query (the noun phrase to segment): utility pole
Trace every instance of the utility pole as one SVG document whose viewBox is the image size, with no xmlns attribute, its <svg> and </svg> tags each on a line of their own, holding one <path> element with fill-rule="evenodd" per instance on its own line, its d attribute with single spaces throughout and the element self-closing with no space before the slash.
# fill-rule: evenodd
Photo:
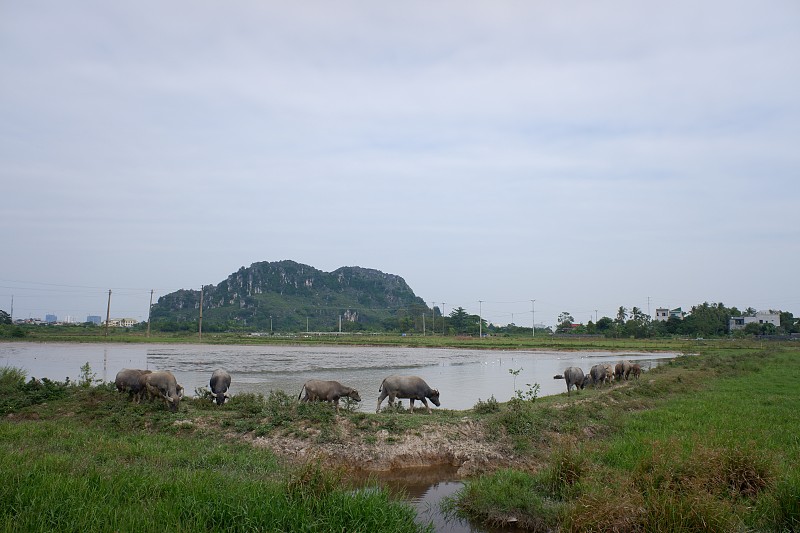
<svg viewBox="0 0 800 533">
<path fill-rule="evenodd" d="M 270 333 L 272 336 L 273 332 L 273 322 L 272 318 L 273 318 L 270 314 Z"/>
<path fill-rule="evenodd" d="M 203 307 L 203 287 L 201 286 L 200 296 L 199 315 L 199 340 L 202 340 L 202 329 Z"/>
<path fill-rule="evenodd" d="M 11 300 L 10 317 L 12 321 L 12 325 L 13 324 L 13 320 L 14 312 L 13 308 L 14 306 L 14 296 L 12 293 Z"/>
<path fill-rule="evenodd" d="M 595 324 L 597 324 L 598 318 L 598 311 L 599 310 L 595 309 Z"/>
<path fill-rule="evenodd" d="M 436 302 L 432 302 L 432 335 L 435 335 L 436 332 L 435 327 L 435 312 Z"/>
<path fill-rule="evenodd" d="M 482 338 L 482 300 L 479 300 L 479 338 Z"/>
<path fill-rule="evenodd" d="M 105 336 L 108 337 L 109 330 L 110 314 L 110 308 L 111 296 L 112 292 L 109 288 L 108 295 L 107 312 L 105 330 Z"/>
<path fill-rule="evenodd" d="M 148 310 L 148 322 L 146 336 L 148 339 L 150 336 L 151 313 L 152 307 L 152 302 L 154 290 L 151 289 L 150 296 L 150 302 Z"/>
<path fill-rule="evenodd" d="M 422 314 L 423 326 L 423 336 L 426 336 L 426 330 L 425 317 L 425 313 Z"/>
<path fill-rule="evenodd" d="M 535 299 L 531 299 L 532 305 L 532 337 L 535 337 Z"/>
<path fill-rule="evenodd" d="M 309 318 L 307 315 L 307 333 L 309 333 Z"/>
<path fill-rule="evenodd" d="M 443 331 L 443 336 L 445 336 L 446 335 L 445 330 L 446 323 L 445 321 L 444 314 L 445 302 L 441 302 L 442 304 L 442 308 L 441 315 L 442 313 Z"/>
</svg>

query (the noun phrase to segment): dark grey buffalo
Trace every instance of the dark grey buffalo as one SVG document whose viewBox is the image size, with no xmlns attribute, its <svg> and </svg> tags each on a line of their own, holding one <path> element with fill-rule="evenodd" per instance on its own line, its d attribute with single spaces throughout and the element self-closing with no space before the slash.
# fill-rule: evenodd
<svg viewBox="0 0 800 533">
<path fill-rule="evenodd" d="M 606 371 L 605 365 L 599 364 L 593 366 L 590 370 L 590 381 L 595 387 L 599 384 L 603 384 L 607 380 Z"/>
<path fill-rule="evenodd" d="M 158 371 L 148 374 L 145 378 L 145 384 L 147 391 L 151 398 L 159 398 L 163 399 L 166 405 L 174 412 L 178 410 L 180 402 L 183 397 L 183 387 L 178 384 L 173 374 L 168 371 Z"/>
<path fill-rule="evenodd" d="M 122 369 L 117 374 L 115 380 L 116 389 L 120 392 L 128 391 L 130 399 L 138 403 L 146 391 L 144 377 L 152 372 L 150 370 L 130 369 Z"/>
<path fill-rule="evenodd" d="M 225 369 L 216 369 L 212 374 L 209 383 L 212 394 L 217 405 L 223 405 L 230 396 L 227 391 L 230 387 L 231 381 L 231 376 Z"/>
<path fill-rule="evenodd" d="M 641 367 L 639 364 L 635 363 L 631 365 L 631 374 L 638 380 L 642 371 Z"/>
<path fill-rule="evenodd" d="M 632 365 L 629 360 L 622 360 L 615 365 L 615 376 L 618 381 L 624 378 L 626 380 L 628 379 L 630 374 Z"/>
<path fill-rule="evenodd" d="M 565 379 L 567 389 L 568 397 L 573 386 L 577 389 L 575 390 L 583 389 L 590 381 L 590 376 L 585 376 L 581 368 L 577 367 L 569 367 L 564 371 L 563 375 L 558 375 L 554 376 L 554 379 Z"/>
<path fill-rule="evenodd" d="M 383 400 L 388 396 L 389 400 L 389 405 L 393 405 L 395 398 L 405 398 L 410 399 L 410 410 L 413 414 L 414 400 L 420 400 L 424 404 L 428 412 L 432 412 L 426 400 L 430 399 L 432 403 L 438 407 L 440 404 L 439 397 L 440 395 L 438 390 L 430 388 L 426 382 L 421 378 L 416 376 L 403 376 L 393 375 L 384 379 L 379 389 L 380 395 L 378 399 L 376 412 L 380 412 L 380 406 Z"/>
<path fill-rule="evenodd" d="M 339 411 L 339 400 L 343 397 L 347 397 L 357 402 L 361 402 L 361 397 L 356 389 L 343 385 L 337 381 L 326 381 L 313 379 L 305 382 L 298 396 L 298 400 L 303 394 L 303 390 L 305 390 L 305 395 L 302 399 L 303 402 L 316 401 L 325 401 L 333 403 L 338 414 Z"/>
</svg>

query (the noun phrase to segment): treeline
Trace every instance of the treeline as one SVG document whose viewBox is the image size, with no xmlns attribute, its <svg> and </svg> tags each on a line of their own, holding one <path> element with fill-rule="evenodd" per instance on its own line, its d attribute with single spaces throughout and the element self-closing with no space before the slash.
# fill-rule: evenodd
<svg viewBox="0 0 800 533">
<path fill-rule="evenodd" d="M 477 315 L 468 313 L 463 307 L 457 307 L 447 315 L 442 315 L 439 307 L 428 308 L 423 305 L 412 305 L 407 308 L 394 310 L 391 316 L 366 320 L 362 317 L 346 319 L 348 312 L 319 314 L 308 313 L 306 320 L 289 319 L 278 314 L 268 316 L 256 324 L 248 324 L 239 320 L 203 320 L 202 331 L 209 333 L 264 332 L 276 334 L 327 331 L 338 331 L 350 333 L 419 334 L 453 336 L 505 335 L 510 336 L 532 336 L 531 328 L 512 324 L 501 326 L 488 322 Z M 599 335 L 610 338 L 644 338 L 685 336 L 706 338 L 728 336 L 781 335 L 800 334 L 800 321 L 790 312 L 779 312 L 780 324 L 750 322 L 742 329 L 730 330 L 730 318 L 757 315 L 752 307 L 741 311 L 735 307 L 726 307 L 723 303 L 704 303 L 693 306 L 682 318 L 671 317 L 667 320 L 655 320 L 639 308 L 620 307 L 615 317 L 603 316 L 595 322 L 575 323 L 573 316 L 566 311 L 559 314 L 557 328 L 537 328 L 535 335 L 563 334 L 580 335 Z M 200 328 L 199 317 L 192 319 L 155 318 L 150 325 L 151 331 L 168 333 L 195 332 Z M 23 336 L 23 331 L 16 326 L 12 327 L 7 313 L 0 311 L 0 337 Z M 135 331 L 147 330 L 147 322 L 142 322 L 129 329 Z M 92 329 L 102 327 L 87 323 L 79 326 Z"/>
<path fill-rule="evenodd" d="M 741 311 L 735 307 L 728 308 L 724 304 L 704 302 L 695 306 L 682 318 L 672 316 L 665 320 L 655 320 L 635 306 L 630 311 L 624 307 L 619 308 L 615 318 L 605 316 L 594 322 L 590 321 L 586 324 L 574 324 L 574 318 L 567 312 L 561 313 L 556 333 L 589 334 L 598 334 L 608 337 L 631 337 L 640 338 L 682 336 L 705 337 L 767 335 L 787 335 L 800 332 L 800 324 L 791 312 L 773 311 L 780 315 L 780 324 L 750 322 L 742 329 L 730 329 L 730 318 L 756 316 L 756 310 L 751 308 Z"/>
</svg>

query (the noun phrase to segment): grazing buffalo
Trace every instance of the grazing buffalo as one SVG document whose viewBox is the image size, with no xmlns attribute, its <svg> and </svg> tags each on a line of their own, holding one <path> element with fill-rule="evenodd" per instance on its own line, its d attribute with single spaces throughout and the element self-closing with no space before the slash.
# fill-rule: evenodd
<svg viewBox="0 0 800 533">
<path fill-rule="evenodd" d="M 361 402 L 361 397 L 356 389 L 343 385 L 337 381 L 326 381 L 313 379 L 305 382 L 298 396 L 299 400 L 305 389 L 305 396 L 302 400 L 303 402 L 316 401 L 325 401 L 334 403 L 337 414 L 339 411 L 339 399 L 343 397 L 347 397 L 357 402 Z"/>
<path fill-rule="evenodd" d="M 631 365 L 631 374 L 638 380 L 642 371 L 641 366 L 637 363 L 635 363 Z"/>
<path fill-rule="evenodd" d="M 616 379 L 619 380 L 623 379 L 627 380 L 631 371 L 631 365 L 630 361 L 626 360 L 622 360 L 615 365 L 615 371 L 614 371 Z"/>
<path fill-rule="evenodd" d="M 595 387 L 599 384 L 603 384 L 606 380 L 606 369 L 604 365 L 600 364 L 593 366 L 590 370 L 590 381 Z"/>
<path fill-rule="evenodd" d="M 129 395 L 129 399 L 138 403 L 146 392 L 145 381 L 145 376 L 153 372 L 149 370 L 129 369 L 122 369 L 117 374 L 115 380 L 116 389 L 120 392 L 128 391 Z"/>
<path fill-rule="evenodd" d="M 230 396 L 227 392 L 231 383 L 231 376 L 225 369 L 218 369 L 213 372 L 209 382 L 212 394 L 217 405 L 223 405 Z"/>
<path fill-rule="evenodd" d="M 603 364 L 606 372 L 605 376 L 605 380 L 608 384 L 614 380 L 614 368 L 611 364 L 607 363 Z"/>
<path fill-rule="evenodd" d="M 178 384 L 173 374 L 168 371 L 158 371 L 148 374 L 145 378 L 145 384 L 148 394 L 153 398 L 162 398 L 171 411 L 176 412 L 183 397 L 183 387 Z"/>
<path fill-rule="evenodd" d="M 379 389 L 380 395 L 378 399 L 376 412 L 380 412 L 380 406 L 383 400 L 388 396 L 389 398 L 389 405 L 393 405 L 395 398 L 406 398 L 410 399 L 410 410 L 413 414 L 415 400 L 420 400 L 425 406 L 428 412 L 432 412 L 426 399 L 430 399 L 435 406 L 440 406 L 439 395 L 439 391 L 435 389 L 431 389 L 428 385 L 422 378 L 415 376 L 403 376 L 393 375 L 384 379 Z"/>
<path fill-rule="evenodd" d="M 569 367 L 564 371 L 563 375 L 558 375 L 554 376 L 554 379 L 564 379 L 566 383 L 568 395 L 569 397 L 572 386 L 575 386 L 576 390 L 583 389 L 590 381 L 590 376 L 585 376 L 581 368 L 577 367 Z"/>
</svg>

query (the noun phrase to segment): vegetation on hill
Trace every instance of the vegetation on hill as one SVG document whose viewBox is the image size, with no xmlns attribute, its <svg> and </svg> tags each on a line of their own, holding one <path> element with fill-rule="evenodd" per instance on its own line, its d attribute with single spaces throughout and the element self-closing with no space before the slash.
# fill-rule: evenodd
<svg viewBox="0 0 800 533">
<path fill-rule="evenodd" d="M 358 267 L 343 267 L 329 273 L 291 261 L 260 262 L 241 268 L 219 284 L 204 286 L 202 290 L 203 329 L 209 331 L 257 330 L 264 331 L 335 331 L 341 326 L 342 331 L 391 330 L 414 327 L 428 309 L 424 301 L 416 295 L 401 277 L 376 270 Z M 152 309 L 152 326 L 163 331 L 197 327 L 201 297 L 201 290 L 181 290 L 161 297 Z"/>
</svg>

